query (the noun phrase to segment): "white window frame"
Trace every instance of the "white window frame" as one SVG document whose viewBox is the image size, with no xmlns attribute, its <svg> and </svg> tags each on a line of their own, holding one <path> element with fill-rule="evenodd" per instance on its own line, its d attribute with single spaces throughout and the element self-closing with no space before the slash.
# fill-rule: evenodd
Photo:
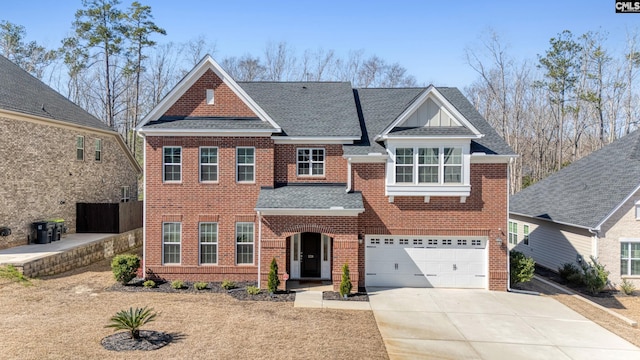
<svg viewBox="0 0 640 360">
<path fill-rule="evenodd" d="M 128 186 L 122 186 L 121 189 L 121 202 L 129 202 L 130 200 L 130 187 Z"/>
<path fill-rule="evenodd" d="M 199 265 L 217 265 L 218 263 L 219 248 L 218 243 L 218 237 L 219 227 L 217 222 L 200 222 L 198 225 L 199 252 Z M 208 246 L 214 245 L 215 249 L 215 262 L 204 262 L 202 257 L 203 253 L 203 246 Z M 213 241 L 203 241 L 203 225 L 215 225 L 215 232 L 213 236 L 215 240 Z"/>
<path fill-rule="evenodd" d="M 206 99 L 207 105 L 214 105 L 215 103 L 215 93 L 214 89 L 206 89 Z"/>
<path fill-rule="evenodd" d="M 218 147 L 212 146 L 201 146 L 199 149 L 199 181 L 202 183 L 219 183 L 219 151 Z M 216 153 L 215 158 L 216 156 L 216 163 L 202 163 L 202 150 L 207 148 L 208 150 L 215 149 Z M 215 180 L 203 180 L 202 175 L 203 177 L 203 171 L 202 173 L 203 166 L 208 166 L 215 167 L 216 171 L 216 176 Z"/>
<path fill-rule="evenodd" d="M 640 201 L 637 201 L 635 204 L 635 218 L 636 220 L 640 220 Z"/>
<path fill-rule="evenodd" d="M 84 161 L 84 151 L 85 147 L 84 144 L 85 140 L 84 136 L 82 136 L 78 135 L 77 137 L 76 135 L 76 160 L 80 161 Z"/>
<path fill-rule="evenodd" d="M 620 250 L 622 253 L 622 247 L 626 245 L 628 253 L 628 258 L 623 258 L 621 252 L 619 256 L 620 262 L 620 273 L 622 277 L 640 277 L 640 273 L 636 274 L 631 274 L 631 260 L 640 260 L 640 258 L 635 258 L 631 257 L 631 244 L 640 244 L 640 239 L 634 238 L 620 238 Z M 622 273 L 622 267 L 623 261 L 627 261 L 627 273 Z"/>
<path fill-rule="evenodd" d="M 181 263 L 181 234 L 182 222 L 163 222 L 162 225 L 162 265 L 180 265 Z M 178 249 L 178 262 L 165 262 L 165 247 L 168 245 L 176 245 L 177 243 Z M 173 241 L 166 241 L 165 236 L 166 232 L 165 231 L 165 225 L 177 225 L 178 229 L 177 236 L 178 240 L 177 242 Z"/>
<path fill-rule="evenodd" d="M 397 167 L 411 167 L 412 171 L 412 182 L 397 182 L 397 178 L 394 174 L 394 179 L 398 184 L 429 185 L 460 185 L 464 184 L 464 161 L 463 157 L 464 151 L 461 146 L 425 146 L 407 147 L 399 146 L 394 149 L 394 173 L 397 171 Z M 435 167 L 437 164 L 420 164 L 420 149 L 438 149 L 438 161 L 437 165 L 438 171 L 438 182 L 420 182 L 419 173 L 419 168 L 424 167 Z M 411 149 L 413 153 L 412 156 L 412 164 L 397 164 L 397 149 Z M 460 164 L 445 164 L 445 149 L 449 149 L 460 150 Z M 445 176 L 445 171 L 447 167 L 455 167 L 460 168 L 460 182 L 447 182 Z"/>
<path fill-rule="evenodd" d="M 164 146 L 162 154 L 162 165 L 163 183 L 182 183 L 182 162 L 183 152 L 181 146 Z M 165 151 L 168 149 L 176 149 L 180 149 L 180 158 L 178 163 L 171 162 L 169 163 L 165 162 L 166 158 L 165 157 Z M 180 170 L 179 172 L 180 176 L 179 180 L 166 180 L 166 166 L 178 166 Z"/>
<path fill-rule="evenodd" d="M 415 153 L 416 149 L 411 147 L 397 147 L 394 152 L 395 154 L 394 163 L 395 161 L 394 172 L 394 179 L 396 183 L 409 184 L 414 184 L 416 180 L 415 177 L 416 155 Z M 399 167 L 403 168 L 407 168 L 411 169 L 411 181 L 400 181 L 399 183 L 397 176 Z M 397 160 L 401 155 L 403 159 L 404 158 L 410 159 L 410 163 L 399 164 Z M 411 151 L 410 157 L 405 154 L 399 155 L 397 151 L 402 149 L 404 153 L 407 149 Z"/>
<path fill-rule="evenodd" d="M 523 244 L 529 246 L 529 242 L 530 238 L 529 239 L 530 230 L 530 226 L 527 224 L 523 224 L 523 241 L 522 239 Z"/>
<path fill-rule="evenodd" d="M 239 146 L 241 147 L 236 147 L 236 183 L 255 183 L 256 175 L 256 147 L 245 147 Z M 239 163 L 239 149 L 253 149 L 253 163 Z M 239 180 L 240 170 L 240 166 L 245 166 L 253 168 L 253 176 L 252 180 Z"/>
<path fill-rule="evenodd" d="M 321 177 L 325 176 L 325 166 L 326 152 L 324 148 L 296 148 L 296 175 L 299 177 Z M 322 164 L 322 174 L 313 174 L 313 164 Z M 300 151 L 308 151 L 308 161 L 300 161 Z M 300 174 L 300 164 L 308 164 L 308 173 L 304 174 Z M 314 151 L 321 151 L 322 160 L 320 161 L 313 160 Z"/>
<path fill-rule="evenodd" d="M 518 229 L 518 223 L 513 221 L 509 221 L 508 226 L 508 240 L 509 244 L 516 245 L 518 244 L 518 232 L 517 227 Z"/>
<path fill-rule="evenodd" d="M 246 265 L 250 266 L 255 264 L 255 224 L 252 222 L 236 222 L 235 231 L 235 261 L 236 265 Z M 251 257 L 252 259 L 250 263 L 238 262 L 238 257 L 239 253 L 238 249 L 240 245 L 251 245 Z M 239 226 L 246 226 L 251 225 L 251 242 L 243 241 L 239 241 L 239 234 L 240 236 Z"/>
<path fill-rule="evenodd" d="M 102 158 L 102 139 L 95 139 L 95 161 L 97 162 L 101 162 Z"/>
</svg>

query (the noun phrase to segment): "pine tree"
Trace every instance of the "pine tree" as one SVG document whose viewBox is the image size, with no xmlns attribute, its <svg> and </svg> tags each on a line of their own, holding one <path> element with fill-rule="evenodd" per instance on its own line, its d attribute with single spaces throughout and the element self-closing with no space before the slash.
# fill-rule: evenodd
<svg viewBox="0 0 640 360">
<path fill-rule="evenodd" d="M 274 257 L 270 265 L 270 271 L 268 277 L 268 289 L 270 293 L 275 293 L 280 283 L 280 281 L 278 277 L 278 267 L 277 262 L 275 258 Z"/>
<path fill-rule="evenodd" d="M 351 292 L 352 286 L 350 279 L 350 274 L 348 264 L 345 263 L 342 269 L 342 277 L 340 287 L 340 293 L 341 297 L 344 297 Z"/>
</svg>

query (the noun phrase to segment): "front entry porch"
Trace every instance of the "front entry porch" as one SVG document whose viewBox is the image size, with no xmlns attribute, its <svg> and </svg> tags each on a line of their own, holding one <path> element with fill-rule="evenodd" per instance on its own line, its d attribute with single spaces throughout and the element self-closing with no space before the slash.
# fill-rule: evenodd
<svg viewBox="0 0 640 360">
<path fill-rule="evenodd" d="M 289 256 L 289 270 L 290 279 L 294 280 L 307 279 L 314 279 L 331 280 L 331 246 L 332 240 L 329 235 L 315 232 L 305 232 L 295 234 L 289 237 L 287 242 Z"/>
</svg>

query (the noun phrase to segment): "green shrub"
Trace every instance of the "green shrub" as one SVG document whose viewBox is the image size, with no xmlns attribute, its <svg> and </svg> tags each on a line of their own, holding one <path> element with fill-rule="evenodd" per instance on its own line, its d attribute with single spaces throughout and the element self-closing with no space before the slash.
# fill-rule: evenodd
<svg viewBox="0 0 640 360">
<path fill-rule="evenodd" d="M 229 280 L 225 280 L 221 283 L 221 287 L 226 290 L 230 290 L 236 288 L 237 286 L 238 285 L 234 282 Z"/>
<path fill-rule="evenodd" d="M 148 280 L 143 283 L 143 285 L 144 287 L 149 288 L 155 288 L 157 285 L 155 281 L 153 280 Z"/>
<path fill-rule="evenodd" d="M 140 266 L 140 257 L 136 255 L 132 254 L 122 254 L 114 257 L 111 263 L 111 266 L 114 277 L 117 281 L 125 285 L 135 278 L 138 270 Z"/>
<path fill-rule="evenodd" d="M 624 279 L 620 286 L 621 290 L 627 295 L 632 295 L 635 290 L 635 285 L 626 279 Z"/>
<path fill-rule="evenodd" d="M 582 269 L 577 266 L 573 263 L 566 263 L 561 266 L 563 267 L 558 268 L 558 273 L 562 280 L 568 283 L 578 285 L 582 285 Z"/>
<path fill-rule="evenodd" d="M 203 290 L 207 288 L 208 284 L 207 282 L 196 282 L 193 284 L 195 289 L 199 290 Z"/>
<path fill-rule="evenodd" d="M 128 310 L 122 310 L 110 319 L 110 324 L 104 327 L 113 327 L 115 331 L 120 330 L 127 330 L 133 339 L 140 339 L 139 332 L 140 327 L 150 322 L 154 321 L 157 314 L 151 309 L 143 308 L 136 308 L 134 311 L 132 307 Z"/>
<path fill-rule="evenodd" d="M 341 282 L 339 290 L 341 297 L 344 297 L 351 292 L 352 286 L 352 284 L 350 280 L 350 274 L 348 264 L 344 263 L 342 270 L 342 275 Z"/>
<path fill-rule="evenodd" d="M 278 277 L 278 267 L 277 262 L 275 258 L 274 257 L 270 265 L 270 271 L 268 275 L 268 289 L 270 293 L 275 293 L 280 283 L 280 281 Z"/>
<path fill-rule="evenodd" d="M 29 286 L 32 285 L 31 281 L 13 265 L 8 265 L 4 266 L 0 266 L 0 277 L 16 282 L 18 282 L 25 286 Z"/>
<path fill-rule="evenodd" d="M 256 295 L 260 293 L 260 288 L 259 288 L 256 286 L 247 286 L 246 290 L 248 294 L 252 295 Z"/>
<path fill-rule="evenodd" d="M 608 279 L 609 271 L 606 270 L 604 265 L 600 264 L 594 256 L 590 256 L 591 262 L 588 264 L 583 265 L 584 279 L 584 283 L 590 293 L 594 294 L 598 293 L 604 289 L 608 283 Z"/>
<path fill-rule="evenodd" d="M 185 286 L 184 281 L 180 280 L 175 280 L 171 282 L 171 287 L 174 289 L 183 289 Z"/>
<path fill-rule="evenodd" d="M 511 285 L 515 285 L 521 283 L 530 281 L 533 278 L 535 269 L 535 261 L 531 258 L 526 256 L 521 252 L 512 250 L 510 253 L 510 279 Z"/>
</svg>

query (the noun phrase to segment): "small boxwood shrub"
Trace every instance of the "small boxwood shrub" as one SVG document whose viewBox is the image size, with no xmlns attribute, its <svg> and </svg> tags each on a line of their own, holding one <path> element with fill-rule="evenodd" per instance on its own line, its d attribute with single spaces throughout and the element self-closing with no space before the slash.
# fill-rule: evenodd
<svg viewBox="0 0 640 360">
<path fill-rule="evenodd" d="M 193 284 L 195 289 L 199 290 L 203 290 L 207 288 L 208 284 L 207 282 L 196 282 Z"/>
<path fill-rule="evenodd" d="M 604 265 L 600 264 L 594 256 L 590 256 L 591 262 L 588 264 L 583 265 L 583 271 L 584 283 L 590 293 L 596 294 L 603 290 L 609 282 L 608 279 L 609 271 L 606 270 Z"/>
<path fill-rule="evenodd" d="M 256 286 L 248 286 L 247 285 L 246 290 L 249 295 L 258 295 L 260 292 L 260 288 L 259 288 Z"/>
<path fill-rule="evenodd" d="M 622 283 L 620 285 L 621 290 L 627 295 L 632 295 L 635 290 L 635 288 L 634 284 L 626 279 L 623 279 Z"/>
<path fill-rule="evenodd" d="M 225 280 L 221 283 L 221 287 L 226 290 L 230 290 L 236 288 L 237 286 L 235 282 L 229 280 Z"/>
<path fill-rule="evenodd" d="M 171 282 L 171 287 L 174 289 L 183 289 L 185 286 L 184 281 L 180 280 L 175 280 Z"/>
<path fill-rule="evenodd" d="M 114 257 L 111 263 L 111 266 L 114 277 L 117 281 L 125 285 L 135 278 L 138 270 L 140 266 L 140 257 L 136 255 L 132 254 L 122 254 Z"/>
<path fill-rule="evenodd" d="M 157 285 L 155 281 L 153 280 L 148 280 L 144 282 L 143 285 L 146 288 L 155 288 Z"/>
<path fill-rule="evenodd" d="M 510 253 L 510 280 L 512 286 L 521 283 L 530 281 L 533 278 L 535 269 L 535 261 L 531 258 L 526 256 L 521 252 L 512 250 Z"/>
<path fill-rule="evenodd" d="M 582 269 L 581 269 L 573 263 L 566 263 L 561 266 L 563 267 L 558 268 L 558 273 L 562 280 L 569 284 L 580 285 L 582 284 Z"/>
</svg>

